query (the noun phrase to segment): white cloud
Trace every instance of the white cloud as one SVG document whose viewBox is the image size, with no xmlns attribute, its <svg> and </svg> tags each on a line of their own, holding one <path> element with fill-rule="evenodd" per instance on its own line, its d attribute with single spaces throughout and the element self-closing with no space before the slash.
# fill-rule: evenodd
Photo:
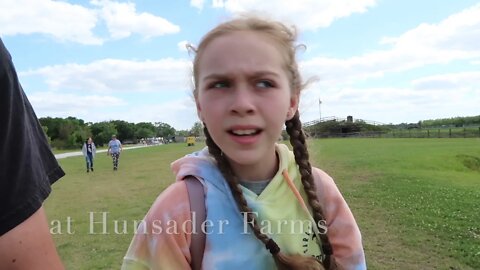
<svg viewBox="0 0 480 270">
<path fill-rule="evenodd" d="M 215 8 L 223 8 L 224 6 L 224 1 L 222 0 L 212 0 L 212 7 Z"/>
<path fill-rule="evenodd" d="M 163 122 L 169 124 L 178 130 L 190 129 L 198 119 L 193 99 L 186 95 L 181 99 L 150 105 L 133 106 L 126 101 L 112 96 L 65 94 L 55 92 L 39 92 L 29 95 L 29 99 L 36 112 L 38 117 L 64 117 L 73 116 L 88 122 L 97 122 L 113 120 L 122 120 L 135 123 L 140 122 Z"/>
<path fill-rule="evenodd" d="M 36 112 L 41 112 L 37 117 L 50 116 L 54 115 L 58 117 L 63 117 L 74 116 L 78 118 L 82 116 L 87 116 L 94 112 L 99 108 L 108 108 L 125 105 L 126 102 L 116 97 L 111 96 L 91 95 L 86 95 L 68 94 L 48 91 L 46 92 L 36 92 L 28 96 L 29 100 Z"/>
<path fill-rule="evenodd" d="M 192 98 L 185 95 L 185 97 L 180 99 L 164 102 L 157 104 L 137 107 L 133 110 L 122 113 L 122 119 L 131 122 L 138 122 L 138 119 L 142 119 L 142 121 L 153 122 L 163 122 L 169 124 L 178 130 L 190 129 L 195 122 L 199 121 L 196 112 L 195 104 Z"/>
<path fill-rule="evenodd" d="M 93 0 L 89 2 L 96 8 L 90 8 L 61 1 L 43 0 L 1 0 L 0 5 L 0 35 L 26 35 L 38 33 L 52 36 L 61 41 L 75 42 L 90 45 L 100 45 L 110 38 L 118 39 L 128 37 L 135 33 L 147 38 L 157 36 L 176 33 L 180 32 L 180 27 L 159 16 L 144 12 L 138 13 L 134 3 L 123 3 L 106 0 Z M 105 22 L 111 37 L 98 37 L 93 31 L 99 26 L 101 21 Z"/>
<path fill-rule="evenodd" d="M 430 76 L 414 80 L 412 84 L 416 90 L 436 90 L 453 89 L 458 91 L 460 89 L 470 89 L 480 93 L 480 72 L 460 72 L 458 73 L 453 73 L 437 75 Z M 478 100 L 480 103 L 480 96 Z"/>
<path fill-rule="evenodd" d="M 133 61 L 113 59 L 108 59 L 98 60 L 86 65 L 72 64 L 49 66 L 38 69 L 19 73 L 23 76 L 32 76 L 39 75 L 45 77 L 45 83 L 53 90 L 64 89 L 100 93 L 111 93 L 119 91 L 128 92 L 156 92 L 189 89 L 190 68 L 191 64 L 190 61 L 167 58 L 154 61 Z"/>
<path fill-rule="evenodd" d="M 437 24 L 423 24 L 397 37 L 391 38 L 383 38 L 380 44 L 389 45 L 391 49 L 380 50 L 345 59 L 339 59 L 323 57 L 316 57 L 301 63 L 303 70 L 307 76 L 316 75 L 320 76 L 320 81 L 326 84 L 334 84 L 364 80 L 370 78 L 383 76 L 387 72 L 398 72 L 433 64 L 445 64 L 457 60 L 468 60 L 480 57 L 480 12 L 480 3 L 454 15 Z"/>
<path fill-rule="evenodd" d="M 247 12 L 256 12 L 268 15 L 286 22 L 294 24 L 303 30 L 314 30 L 320 28 L 327 27 L 335 20 L 343 17 L 347 17 L 355 13 L 361 13 L 365 12 L 376 4 L 376 0 L 345 0 L 341 1 L 321 0 L 273 0 L 269 1 L 265 0 L 233 0 L 217 1 L 213 0 L 213 7 L 220 7 L 224 6 L 227 11 L 236 14 Z"/>
<path fill-rule="evenodd" d="M 322 118 L 333 116 L 341 118 L 345 118 L 350 114 L 356 119 L 360 119 L 385 123 L 417 122 L 421 120 L 447 117 L 477 115 L 478 113 L 478 100 L 480 100 L 480 91 L 462 88 L 463 89 L 432 89 L 421 91 L 411 88 L 397 88 L 393 87 L 371 88 L 356 88 L 352 87 L 338 88 L 318 89 L 318 88 L 309 93 L 308 90 L 302 98 L 307 102 L 301 102 L 302 121 L 318 120 L 319 116 L 318 97 L 321 95 L 322 102 L 321 107 Z"/>
<path fill-rule="evenodd" d="M 421 48 L 425 50 L 431 49 L 436 50 L 444 50 L 464 52 L 479 52 L 478 44 L 480 44 L 480 3 L 473 6 L 451 16 L 437 24 L 422 24 L 398 37 L 392 38 L 383 38 L 381 44 L 392 44 L 397 48 L 407 49 L 411 48 L 416 49 Z"/>
<path fill-rule="evenodd" d="M 129 37 L 131 35 L 135 33 L 139 34 L 145 37 L 150 37 L 176 33 L 180 31 L 180 27 L 170 22 L 163 18 L 144 12 L 138 14 L 134 3 L 122 3 L 106 0 L 92 0 L 91 4 L 101 7 L 100 15 L 103 20 L 105 20 L 108 29 L 112 37 L 117 39 Z"/>
<path fill-rule="evenodd" d="M 190 5 L 200 10 L 202 10 L 204 5 L 204 0 L 190 0 Z"/>
<path fill-rule="evenodd" d="M 0 34 L 5 35 L 26 35 L 36 33 L 50 35 L 61 41 L 71 41 L 86 44 L 101 44 L 104 40 L 94 35 L 93 31 L 98 21 L 98 19 L 95 11 L 81 6 L 58 1 L 42 0 L 2 0 L 0 3 Z"/>
</svg>

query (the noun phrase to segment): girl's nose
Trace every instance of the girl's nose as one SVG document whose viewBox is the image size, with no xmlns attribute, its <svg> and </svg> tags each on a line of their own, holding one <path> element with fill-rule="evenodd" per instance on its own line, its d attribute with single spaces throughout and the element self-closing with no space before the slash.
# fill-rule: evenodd
<svg viewBox="0 0 480 270">
<path fill-rule="evenodd" d="M 255 98 L 252 92 L 245 87 L 234 89 L 235 93 L 232 98 L 233 98 L 231 105 L 231 113 L 242 116 L 251 114 L 255 112 L 255 104 L 254 100 Z"/>
</svg>

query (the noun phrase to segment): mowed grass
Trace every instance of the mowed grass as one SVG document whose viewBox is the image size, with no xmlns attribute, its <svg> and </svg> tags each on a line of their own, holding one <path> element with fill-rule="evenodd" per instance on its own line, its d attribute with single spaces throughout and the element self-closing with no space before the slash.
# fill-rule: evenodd
<svg viewBox="0 0 480 270">
<path fill-rule="evenodd" d="M 183 144 L 164 145 L 123 151 L 120 158 L 118 171 L 113 171 L 111 158 L 104 153 L 98 153 L 94 163 L 94 172 L 86 173 L 84 157 L 74 157 L 58 160 L 67 175 L 53 185 L 53 191 L 46 202 L 46 208 L 55 242 L 67 269 L 119 269 L 124 255 L 132 237 L 135 227 L 134 221 L 141 220 L 159 193 L 175 179 L 170 169 L 170 162 L 203 146 L 188 147 Z M 70 223 L 70 235 L 67 229 Z M 105 231 L 102 223 L 106 224 Z"/>
<path fill-rule="evenodd" d="M 479 269 L 480 265 L 480 139 L 331 139 L 311 141 L 311 154 L 317 165 L 333 176 L 352 209 L 362 231 L 369 269 Z"/>
<path fill-rule="evenodd" d="M 323 169 L 333 177 L 351 208 L 361 229 L 369 269 L 478 269 L 480 259 L 480 139 L 325 139 L 308 141 L 312 164 Z M 86 174 L 83 157 L 76 157 L 59 160 L 67 175 L 53 186 L 53 192 L 45 204 L 59 252 L 68 269 L 118 269 L 132 237 L 136 220 L 141 220 L 158 194 L 173 181 L 170 162 L 190 152 L 202 148 L 201 143 L 191 148 L 179 143 L 124 151 L 121 157 L 119 171 L 113 172 L 110 158 L 101 152 L 95 161 L 95 172 Z M 66 230 L 70 216 L 70 234 Z M 104 215 L 106 220 L 106 229 L 102 224 Z"/>
</svg>

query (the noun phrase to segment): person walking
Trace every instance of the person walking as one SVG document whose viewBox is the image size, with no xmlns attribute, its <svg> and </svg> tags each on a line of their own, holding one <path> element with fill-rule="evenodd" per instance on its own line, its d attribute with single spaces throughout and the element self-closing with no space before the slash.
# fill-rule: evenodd
<svg viewBox="0 0 480 270">
<path fill-rule="evenodd" d="M 91 137 L 89 137 L 83 145 L 82 150 L 82 152 L 86 160 L 87 172 L 87 173 L 90 171 L 94 172 L 93 164 L 93 160 L 96 154 L 96 147 Z"/>
<path fill-rule="evenodd" d="M 112 157 L 113 165 L 113 169 L 114 171 L 118 170 L 118 163 L 120 154 L 123 149 L 123 147 L 120 141 L 116 137 L 116 135 L 112 135 L 112 139 L 109 141 L 108 146 L 107 155 L 111 155 Z"/>
</svg>

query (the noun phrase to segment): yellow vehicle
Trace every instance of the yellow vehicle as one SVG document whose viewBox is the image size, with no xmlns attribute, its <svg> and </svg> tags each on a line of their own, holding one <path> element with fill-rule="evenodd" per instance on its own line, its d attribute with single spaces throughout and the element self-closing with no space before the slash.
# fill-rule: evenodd
<svg viewBox="0 0 480 270">
<path fill-rule="evenodd" d="M 186 138 L 187 146 L 194 146 L 195 144 L 195 137 L 191 136 Z"/>
</svg>

